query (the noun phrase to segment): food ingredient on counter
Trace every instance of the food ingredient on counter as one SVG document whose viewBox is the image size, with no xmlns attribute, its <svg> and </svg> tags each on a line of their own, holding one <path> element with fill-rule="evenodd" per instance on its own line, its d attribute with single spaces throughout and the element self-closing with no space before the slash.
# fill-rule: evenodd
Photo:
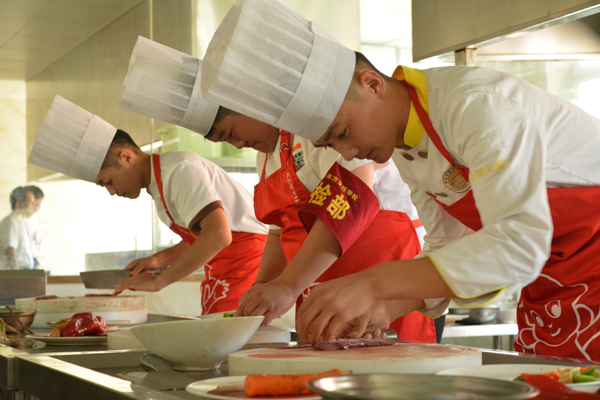
<svg viewBox="0 0 600 400">
<path fill-rule="evenodd" d="M 547 375 L 537 374 L 533 374 L 525 377 L 525 382 L 534 386 L 540 389 L 540 394 L 534 399 L 539 400 L 600 400 L 600 395 L 596 393 L 590 393 L 578 391 L 571 388 Z"/>
<path fill-rule="evenodd" d="M 0 318 L 0 336 L 6 336 L 6 332 L 7 330 L 11 333 L 15 333 L 19 334 L 20 332 L 16 329 L 4 321 L 3 318 Z"/>
<path fill-rule="evenodd" d="M 70 317 L 68 318 L 62 318 L 58 321 L 56 322 L 46 321 L 46 323 L 47 325 L 56 326 L 62 325 L 70 319 Z"/>
<path fill-rule="evenodd" d="M 224 312 L 223 314 L 223 318 L 230 318 L 234 316 L 235 311 L 231 311 L 229 312 Z"/>
<path fill-rule="evenodd" d="M 32 331 L 25 326 L 25 325 L 21 320 L 17 314 L 15 314 L 15 313 L 10 306 L 6 305 L 3 306 L 10 312 L 10 313 L 14 319 L 23 329 L 25 331 L 31 334 L 33 334 L 33 331 Z"/>
<path fill-rule="evenodd" d="M 66 321 L 54 328 L 51 332 L 51 337 L 69 337 L 92 336 L 103 336 L 107 334 L 108 330 L 105 320 L 100 316 L 96 316 L 90 312 L 76 313 Z"/>
<path fill-rule="evenodd" d="M 59 297 L 55 295 L 47 295 L 43 296 L 39 296 L 34 299 L 36 300 L 48 300 L 59 299 Z"/>
<path fill-rule="evenodd" d="M 596 371 L 597 365 L 585 367 L 557 368 L 554 370 L 543 372 L 540 374 L 565 384 L 577 383 L 592 382 L 600 381 L 600 372 Z M 523 373 L 513 380 L 525 381 L 527 376 L 531 375 L 533 374 Z"/>
<path fill-rule="evenodd" d="M 391 346 L 398 342 L 393 339 L 368 339 L 356 338 L 354 339 L 333 339 L 329 341 L 321 341 L 313 344 L 313 348 L 316 350 L 320 350 L 324 351 L 335 350 L 358 348 L 370 347 L 387 346 Z"/>
<path fill-rule="evenodd" d="M 244 389 L 247 397 L 266 396 L 302 395 L 315 393 L 306 386 L 307 381 L 322 377 L 338 375 L 342 375 L 346 373 L 338 368 L 320 373 L 310 374 L 296 374 L 274 375 L 248 375 L 245 380 Z"/>
</svg>

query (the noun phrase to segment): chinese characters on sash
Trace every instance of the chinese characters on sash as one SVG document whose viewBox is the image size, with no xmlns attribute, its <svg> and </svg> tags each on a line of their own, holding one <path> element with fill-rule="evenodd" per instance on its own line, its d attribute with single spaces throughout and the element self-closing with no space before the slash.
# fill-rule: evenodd
<svg viewBox="0 0 600 400">
<path fill-rule="evenodd" d="M 370 224 L 380 209 L 379 201 L 369 186 L 349 171 L 336 162 L 330 169 L 323 180 L 319 184 L 300 211 L 299 216 L 308 232 L 312 228 L 315 218 L 319 218 L 329 228 L 339 241 L 343 251 L 346 251 Z"/>
</svg>

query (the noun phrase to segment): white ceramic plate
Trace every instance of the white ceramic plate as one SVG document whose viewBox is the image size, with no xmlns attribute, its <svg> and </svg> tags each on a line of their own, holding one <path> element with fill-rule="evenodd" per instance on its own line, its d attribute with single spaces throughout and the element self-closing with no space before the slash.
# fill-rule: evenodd
<svg viewBox="0 0 600 400">
<path fill-rule="evenodd" d="M 52 345 L 63 346 L 68 345 L 75 346 L 96 345 L 100 344 L 107 343 L 107 336 L 94 336 L 72 337 L 51 337 L 49 333 L 45 334 L 39 334 L 27 335 L 26 338 L 32 339 L 44 342 L 48 345 Z"/>
<path fill-rule="evenodd" d="M 229 385 L 243 388 L 243 386 L 246 376 L 232 376 L 226 377 L 216 378 L 195 382 L 186 387 L 186 391 L 190 393 L 212 399 L 249 399 L 251 398 L 246 396 L 243 390 L 237 391 L 218 393 L 209 393 L 215 390 L 220 385 Z M 295 396 L 263 396 L 253 397 L 250 399 L 261 400 L 271 400 L 275 399 L 298 400 L 321 399 L 320 395 L 312 394 L 311 395 Z"/>
<path fill-rule="evenodd" d="M 558 368 L 569 368 L 569 366 L 560 365 L 538 364 L 497 364 L 495 365 L 488 365 L 456 368 L 439 371 L 436 375 L 468 376 L 504 380 L 512 380 L 522 373 L 538 374 Z M 600 382 L 595 382 L 572 384 L 566 385 L 579 391 L 590 392 L 596 392 L 600 387 Z"/>
</svg>

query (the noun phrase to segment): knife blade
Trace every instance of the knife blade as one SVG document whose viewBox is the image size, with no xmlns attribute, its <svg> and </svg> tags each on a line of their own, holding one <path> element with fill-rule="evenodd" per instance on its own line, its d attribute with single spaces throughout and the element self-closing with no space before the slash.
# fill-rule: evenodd
<svg viewBox="0 0 600 400">
<path fill-rule="evenodd" d="M 86 288 L 105 289 L 116 289 L 120 282 L 130 277 L 131 270 L 119 269 L 107 270 L 93 271 L 79 272 L 83 283 Z M 145 272 L 157 274 L 165 270 L 164 268 L 160 269 L 146 270 Z"/>
</svg>

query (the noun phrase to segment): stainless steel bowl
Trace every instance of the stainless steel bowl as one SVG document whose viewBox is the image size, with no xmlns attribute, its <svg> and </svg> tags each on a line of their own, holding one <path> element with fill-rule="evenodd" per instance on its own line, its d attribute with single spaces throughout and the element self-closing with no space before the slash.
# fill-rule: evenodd
<svg viewBox="0 0 600 400">
<path fill-rule="evenodd" d="M 18 316 L 20 320 L 25 326 L 25 327 L 29 328 L 33 322 L 37 312 L 36 310 L 22 310 L 13 308 L 14 313 Z M 14 328 L 20 332 L 22 332 L 24 329 L 6 308 L 2 306 L 0 309 L 0 316 L 6 323 Z"/>
<path fill-rule="evenodd" d="M 470 377 L 443 376 L 424 374 L 359 374 L 355 375 L 344 375 L 319 378 L 309 381 L 306 385 L 325 399 L 329 399 L 398 400 L 417 400 L 428 399 L 432 400 L 469 399 L 527 399 L 537 396 L 540 390 L 530 385 L 519 382 L 498 380 L 485 378 Z"/>
<path fill-rule="evenodd" d="M 453 308 L 449 310 L 449 314 L 462 315 L 468 315 L 468 318 L 461 319 L 456 321 L 457 323 L 470 325 L 479 324 L 484 324 L 494 322 L 497 318 L 499 312 L 499 308 L 487 307 L 483 307 L 479 308 L 464 309 L 460 308 Z"/>
</svg>

